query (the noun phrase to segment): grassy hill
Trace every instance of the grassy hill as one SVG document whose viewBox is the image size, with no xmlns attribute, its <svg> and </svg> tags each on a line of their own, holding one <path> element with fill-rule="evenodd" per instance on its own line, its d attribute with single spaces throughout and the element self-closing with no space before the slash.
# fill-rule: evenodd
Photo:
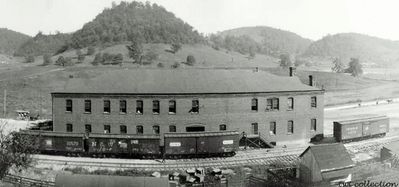
<svg viewBox="0 0 399 187">
<path fill-rule="evenodd" d="M 18 50 L 15 53 L 16 56 L 29 56 L 27 55 L 37 56 L 45 54 L 54 54 L 61 50 L 62 50 L 63 46 L 66 46 L 66 43 L 70 40 L 71 36 L 70 34 L 56 33 L 58 34 L 50 35 L 45 35 L 39 32 L 36 36 L 28 40 L 19 46 Z"/>
<path fill-rule="evenodd" d="M 32 37 L 29 36 L 18 32 L 17 32 L 4 28 L 0 28 L 0 54 L 11 55 L 13 55 L 20 45 L 25 42 Z"/>
<path fill-rule="evenodd" d="M 351 57 L 358 58 L 363 62 L 375 64 L 396 63 L 399 61 L 399 42 L 369 36 L 355 33 L 341 33 L 343 34 L 329 35 L 319 40 L 312 43 L 309 47 L 303 54 L 304 57 L 313 58 L 326 59 L 338 57 L 344 62 L 348 62 Z"/>
<path fill-rule="evenodd" d="M 228 30 L 219 33 L 216 35 L 220 36 L 222 41 L 229 43 L 229 41 L 226 41 L 226 37 L 232 36 L 234 37 L 247 36 L 251 40 L 256 43 L 257 52 L 277 57 L 281 54 L 286 53 L 294 55 L 296 54 L 300 54 L 305 51 L 312 41 L 308 39 L 302 37 L 296 34 L 291 32 L 273 28 L 264 26 L 258 26 L 256 27 L 245 27 Z M 237 45 L 242 45 L 242 43 L 238 43 Z M 227 40 L 231 40 L 231 38 L 227 38 Z"/>
</svg>

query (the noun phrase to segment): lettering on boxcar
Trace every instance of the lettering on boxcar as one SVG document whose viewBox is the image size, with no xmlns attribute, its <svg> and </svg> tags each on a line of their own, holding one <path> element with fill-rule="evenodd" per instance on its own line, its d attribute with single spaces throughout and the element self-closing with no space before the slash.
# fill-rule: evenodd
<svg viewBox="0 0 399 187">
<path fill-rule="evenodd" d="M 229 145 L 234 143 L 234 140 L 223 140 L 223 145 Z"/>
<path fill-rule="evenodd" d="M 131 140 L 131 144 L 138 144 L 140 142 L 137 140 Z"/>
<path fill-rule="evenodd" d="M 179 142 L 170 142 L 169 145 L 171 147 L 180 147 L 181 145 L 181 143 Z"/>
<path fill-rule="evenodd" d="M 75 141 L 67 141 L 66 144 L 66 146 L 76 146 L 74 147 L 79 146 L 79 142 Z"/>
</svg>

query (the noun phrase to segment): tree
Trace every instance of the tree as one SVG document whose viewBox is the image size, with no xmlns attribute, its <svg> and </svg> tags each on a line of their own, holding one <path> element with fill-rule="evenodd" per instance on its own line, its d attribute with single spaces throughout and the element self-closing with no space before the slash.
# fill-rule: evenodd
<svg viewBox="0 0 399 187">
<path fill-rule="evenodd" d="M 0 121 L 0 180 L 8 173 L 11 168 L 19 169 L 28 168 L 32 161 L 31 154 L 36 153 L 37 147 L 36 140 L 32 137 L 25 136 L 21 136 L 13 132 L 9 133 L 5 131 L 6 122 Z"/>
<path fill-rule="evenodd" d="M 340 58 L 334 58 L 333 63 L 333 67 L 331 68 L 333 72 L 339 73 L 343 73 L 345 71 L 344 66 L 344 65 L 341 60 Z"/>
<path fill-rule="evenodd" d="M 177 62 L 175 62 L 172 66 L 171 64 L 171 68 L 175 69 L 179 67 L 181 65 Z"/>
<path fill-rule="evenodd" d="M 196 61 L 194 56 L 192 55 L 188 55 L 186 59 L 186 64 L 190 66 L 193 66 Z"/>
<path fill-rule="evenodd" d="M 95 52 L 95 48 L 91 46 L 89 47 L 88 47 L 87 51 L 87 55 L 93 55 Z"/>
<path fill-rule="evenodd" d="M 61 66 L 65 66 L 66 64 L 66 60 L 63 56 L 59 56 L 55 63 L 57 65 Z"/>
<path fill-rule="evenodd" d="M 281 67 L 286 68 L 291 67 L 292 65 L 292 63 L 289 55 L 287 54 L 281 54 L 280 56 L 280 60 L 279 62 Z"/>
<path fill-rule="evenodd" d="M 143 49 L 143 47 L 141 43 L 137 41 L 132 41 L 132 43 L 131 45 L 127 45 L 126 48 L 127 48 L 129 53 L 129 57 L 133 59 L 135 63 L 137 63 L 141 64 Z"/>
<path fill-rule="evenodd" d="M 349 63 L 349 67 L 344 71 L 347 73 L 351 73 L 351 75 L 355 77 L 361 75 L 363 72 L 361 63 L 360 63 L 358 58 L 351 58 L 350 62 Z"/>
<path fill-rule="evenodd" d="M 112 60 L 112 64 L 117 64 L 121 65 L 123 61 L 123 56 L 120 52 L 119 54 L 113 56 Z"/>
<path fill-rule="evenodd" d="M 35 60 L 34 56 L 30 55 L 29 55 L 25 57 L 25 63 L 33 63 Z"/>
<path fill-rule="evenodd" d="M 45 54 L 44 56 L 43 54 L 43 64 L 44 66 L 49 65 L 53 63 L 50 55 L 49 54 Z"/>
<path fill-rule="evenodd" d="M 142 63 L 146 64 L 150 64 L 157 60 L 159 56 L 155 51 L 151 50 L 147 51 L 143 58 L 144 60 L 144 62 Z"/>
<path fill-rule="evenodd" d="M 100 64 L 101 62 L 102 64 L 103 58 L 101 53 L 97 53 L 95 56 L 94 60 L 92 61 L 92 65 L 96 66 Z"/>
<path fill-rule="evenodd" d="M 174 43 L 172 44 L 171 45 L 171 50 L 173 54 L 174 54 L 179 51 L 182 47 L 183 46 L 179 43 Z"/>
<path fill-rule="evenodd" d="M 254 47 L 251 46 L 249 49 L 249 58 L 252 59 L 256 56 L 256 55 Z"/>
</svg>

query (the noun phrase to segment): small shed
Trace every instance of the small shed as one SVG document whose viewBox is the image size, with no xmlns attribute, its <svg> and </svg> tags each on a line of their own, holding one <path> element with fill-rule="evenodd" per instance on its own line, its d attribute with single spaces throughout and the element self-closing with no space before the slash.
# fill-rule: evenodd
<svg viewBox="0 0 399 187">
<path fill-rule="evenodd" d="M 386 145 L 385 145 L 381 148 L 380 155 L 381 161 L 384 161 L 390 159 L 397 159 L 399 156 L 399 141 L 395 141 L 390 143 Z"/>
<path fill-rule="evenodd" d="M 310 146 L 300 155 L 299 172 L 299 178 L 301 182 L 308 183 L 331 182 L 336 181 L 350 181 L 351 179 L 352 168 L 354 167 L 354 163 L 351 158 L 344 145 L 340 143 L 335 143 L 333 144 L 326 144 L 314 145 Z"/>
<path fill-rule="evenodd" d="M 130 187 L 128 186 L 135 187 L 169 187 L 169 182 L 168 178 L 144 177 L 121 176 L 103 175 L 92 175 L 70 174 L 58 174 L 55 179 L 55 186 L 58 187 L 100 187 L 119 186 Z"/>
</svg>

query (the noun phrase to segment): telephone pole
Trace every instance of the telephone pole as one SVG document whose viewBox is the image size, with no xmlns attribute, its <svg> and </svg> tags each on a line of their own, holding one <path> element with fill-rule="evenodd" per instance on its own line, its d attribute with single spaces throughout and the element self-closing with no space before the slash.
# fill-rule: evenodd
<svg viewBox="0 0 399 187">
<path fill-rule="evenodd" d="M 6 102 L 7 96 L 7 91 L 8 90 L 4 89 L 4 96 L 3 103 L 4 101 L 3 105 L 4 109 L 3 107 L 4 118 L 6 118 L 6 108 L 7 100 Z"/>
</svg>

